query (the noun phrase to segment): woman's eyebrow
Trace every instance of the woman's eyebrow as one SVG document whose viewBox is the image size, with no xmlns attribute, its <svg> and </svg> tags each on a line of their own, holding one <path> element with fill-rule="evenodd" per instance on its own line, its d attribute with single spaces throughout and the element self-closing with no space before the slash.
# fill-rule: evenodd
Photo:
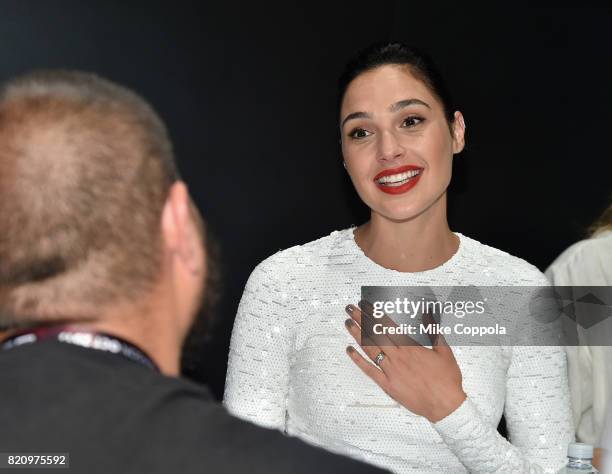
<svg viewBox="0 0 612 474">
<path fill-rule="evenodd" d="M 422 105 L 430 109 L 432 108 L 425 102 L 419 99 L 414 98 L 407 99 L 401 100 L 391 105 L 389 109 L 392 112 L 396 112 L 402 109 L 411 105 Z M 366 112 L 354 112 L 347 115 L 342 122 L 341 127 L 344 127 L 345 123 L 350 120 L 362 118 L 370 118 L 373 116 Z"/>
<path fill-rule="evenodd" d="M 389 109 L 392 113 L 400 110 L 411 105 L 415 105 L 416 104 L 425 106 L 431 109 L 431 107 L 425 102 L 419 99 L 413 98 L 401 100 L 391 105 Z"/>
<path fill-rule="evenodd" d="M 354 112 L 347 115 L 342 122 L 341 127 L 344 127 L 345 123 L 350 120 L 361 118 L 372 118 L 371 114 L 364 112 Z"/>
</svg>

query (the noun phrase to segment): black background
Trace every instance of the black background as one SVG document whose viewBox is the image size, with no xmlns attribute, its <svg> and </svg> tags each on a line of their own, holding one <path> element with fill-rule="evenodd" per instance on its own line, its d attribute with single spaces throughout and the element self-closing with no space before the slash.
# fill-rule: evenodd
<svg viewBox="0 0 612 474">
<path fill-rule="evenodd" d="M 277 3 L 265 2 L 229 2 L 29 1 L 0 1 L 0 81 L 34 68 L 61 67 L 93 71 L 132 88 L 150 100 L 170 127 L 181 171 L 195 199 L 223 246 L 224 290 L 211 343 L 198 352 L 200 360 L 186 371 L 189 377 L 208 383 L 219 398 L 222 394 L 231 326 L 243 287 L 255 264 L 280 249 L 306 242 L 367 219 L 367 210 L 359 201 L 341 165 L 336 112 L 335 81 L 346 59 L 356 50 L 374 41 L 395 39 L 426 49 L 441 67 L 467 124 L 467 148 L 456 157 L 449 201 L 451 229 L 521 257 L 544 269 L 564 248 L 583 237 L 585 227 L 605 208 L 612 193 L 610 154 L 610 94 L 611 10 L 598 8 L 559 8 L 495 7 L 467 9 L 462 3 L 425 8 L 406 1 Z"/>
</svg>

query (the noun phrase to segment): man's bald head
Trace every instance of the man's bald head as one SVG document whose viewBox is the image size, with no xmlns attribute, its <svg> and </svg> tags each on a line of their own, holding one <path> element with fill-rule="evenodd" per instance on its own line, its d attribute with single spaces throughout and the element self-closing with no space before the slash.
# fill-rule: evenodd
<svg viewBox="0 0 612 474">
<path fill-rule="evenodd" d="M 179 178 L 166 128 L 151 107 L 140 97 L 128 90 L 94 75 L 76 72 L 55 71 L 34 73 L 9 81 L 0 91 L 0 327 L 78 314 L 85 318 L 104 305 L 132 301 L 154 286 L 159 275 L 161 254 L 160 216 L 170 187 Z"/>
</svg>

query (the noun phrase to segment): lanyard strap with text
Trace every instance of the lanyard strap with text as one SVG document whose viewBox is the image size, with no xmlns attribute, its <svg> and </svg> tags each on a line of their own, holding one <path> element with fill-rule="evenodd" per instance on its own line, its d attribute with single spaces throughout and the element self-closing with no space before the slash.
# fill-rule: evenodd
<svg viewBox="0 0 612 474">
<path fill-rule="evenodd" d="M 53 340 L 82 347 L 111 353 L 119 355 L 146 366 L 154 370 L 159 371 L 157 365 L 144 352 L 134 345 L 115 336 L 94 331 L 83 330 L 66 326 L 58 327 L 45 327 L 26 330 L 10 337 L 0 343 L 0 350 L 4 351 L 27 344 L 30 344 L 47 340 Z"/>
</svg>

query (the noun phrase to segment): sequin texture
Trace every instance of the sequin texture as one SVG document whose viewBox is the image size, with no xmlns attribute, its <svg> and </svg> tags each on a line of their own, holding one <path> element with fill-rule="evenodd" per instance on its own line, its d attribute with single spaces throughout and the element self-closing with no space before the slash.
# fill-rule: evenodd
<svg viewBox="0 0 612 474">
<path fill-rule="evenodd" d="M 365 256 L 355 242 L 352 228 L 339 231 L 315 241 L 279 252 L 260 263 L 250 276 L 240 303 L 232 335 L 223 405 L 232 413 L 259 425 L 280 430 L 323 448 L 381 466 L 397 473 L 453 473 L 480 472 L 511 473 L 555 472 L 564 465 L 567 446 L 574 438 L 572 426 L 565 354 L 562 347 L 546 346 L 452 347 L 463 376 L 463 387 L 468 397 L 461 407 L 436 424 L 405 409 L 387 395 L 355 366 L 345 353 L 346 345 L 356 345 L 344 326 L 346 304 L 359 302 L 361 285 L 400 286 L 432 285 L 533 286 L 548 284 L 541 272 L 523 260 L 459 234 L 460 246 L 456 254 L 441 266 L 423 272 L 405 273 L 383 268 Z M 505 414 L 510 442 L 496 432 L 502 413 Z"/>
</svg>

